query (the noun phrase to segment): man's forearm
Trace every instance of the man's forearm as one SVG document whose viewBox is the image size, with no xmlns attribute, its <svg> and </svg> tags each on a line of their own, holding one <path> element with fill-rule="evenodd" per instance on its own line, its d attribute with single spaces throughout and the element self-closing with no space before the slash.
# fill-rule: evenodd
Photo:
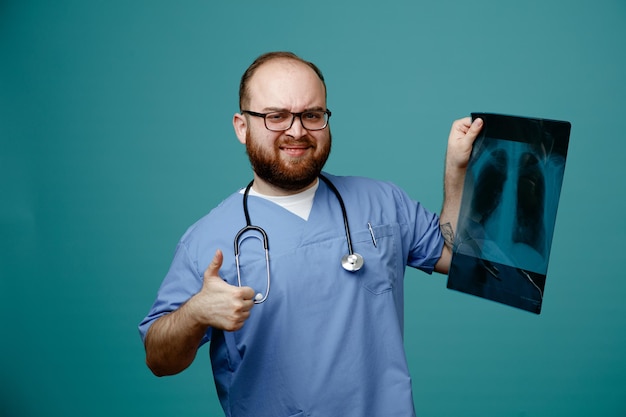
<svg viewBox="0 0 626 417">
<path fill-rule="evenodd" d="M 444 180 L 444 200 L 442 210 L 440 216 L 440 220 L 441 230 L 447 246 L 451 248 L 454 241 L 454 237 L 456 232 L 465 178 L 466 170 L 459 168 L 446 168 Z"/>
<path fill-rule="evenodd" d="M 444 200 L 442 210 L 440 214 L 440 228 L 444 241 L 444 246 L 441 258 L 436 265 L 435 270 L 442 273 L 448 273 L 452 254 L 452 250 L 456 233 L 465 176 L 465 169 L 447 169 L 445 173 L 444 184 Z"/>
<path fill-rule="evenodd" d="M 483 126 L 483 121 L 479 118 L 473 121 L 469 116 L 454 122 L 451 127 L 446 154 L 444 176 L 444 201 L 440 217 L 440 227 L 445 243 L 441 256 L 435 267 L 436 272 L 448 273 L 457 226 L 465 177 L 474 142 Z"/>
<path fill-rule="evenodd" d="M 187 312 L 187 306 L 183 305 L 177 310 L 159 318 L 150 327 L 145 337 L 146 360 L 147 365 L 156 376 L 172 375 L 180 372 L 187 368 L 194 360 L 199 345 L 207 329 L 196 323 Z"/>
</svg>

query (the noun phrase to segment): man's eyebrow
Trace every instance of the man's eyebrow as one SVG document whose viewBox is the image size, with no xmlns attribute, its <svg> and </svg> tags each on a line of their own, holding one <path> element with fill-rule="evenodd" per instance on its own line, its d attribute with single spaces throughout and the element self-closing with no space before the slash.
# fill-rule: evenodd
<svg viewBox="0 0 626 417">
<path fill-rule="evenodd" d="M 288 110 L 284 108 L 272 107 L 266 107 L 262 109 L 263 114 L 264 113 L 273 112 L 288 112 Z"/>
<path fill-rule="evenodd" d="M 266 107 L 262 109 L 263 114 L 264 113 L 273 112 L 289 112 L 291 111 L 285 108 L 273 107 Z M 313 111 L 324 111 L 327 109 L 321 106 L 313 106 L 315 107 L 306 108 L 302 111 L 304 112 Z"/>
</svg>

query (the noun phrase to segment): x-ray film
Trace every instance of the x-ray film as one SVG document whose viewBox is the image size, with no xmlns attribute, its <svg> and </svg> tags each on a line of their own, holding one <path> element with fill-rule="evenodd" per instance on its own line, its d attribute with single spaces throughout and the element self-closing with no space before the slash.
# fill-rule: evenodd
<svg viewBox="0 0 626 417">
<path fill-rule="evenodd" d="M 542 307 L 549 257 L 565 166 L 571 126 L 569 122 L 481 113 L 472 113 L 473 119 L 480 118 L 484 121 L 483 129 L 474 144 L 467 170 L 447 287 L 459 291 L 539 314 Z"/>
</svg>

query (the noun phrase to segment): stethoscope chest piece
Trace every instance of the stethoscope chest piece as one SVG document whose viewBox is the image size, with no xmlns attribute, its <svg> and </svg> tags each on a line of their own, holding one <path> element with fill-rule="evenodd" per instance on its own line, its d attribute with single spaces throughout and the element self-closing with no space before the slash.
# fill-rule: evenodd
<svg viewBox="0 0 626 417">
<path fill-rule="evenodd" d="M 346 270 L 351 272 L 358 271 L 363 266 L 364 262 L 363 258 L 360 254 L 356 253 L 350 253 L 343 256 L 341 261 L 342 267 Z"/>
</svg>

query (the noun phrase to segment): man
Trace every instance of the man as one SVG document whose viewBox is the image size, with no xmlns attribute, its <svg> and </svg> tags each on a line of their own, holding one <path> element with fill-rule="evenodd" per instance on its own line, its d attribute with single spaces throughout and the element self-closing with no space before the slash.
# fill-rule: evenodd
<svg viewBox="0 0 626 417">
<path fill-rule="evenodd" d="M 410 377 L 403 347 L 403 277 L 406 264 L 424 271 L 447 273 L 451 256 L 450 248 L 457 219 L 464 176 L 472 145 L 483 123 L 466 118 L 454 122 L 449 138 L 445 174 L 445 201 L 440 217 L 426 210 L 396 186 L 364 178 L 332 176 L 321 172 L 331 149 L 331 136 L 324 78 L 316 66 L 292 54 L 280 52 L 262 55 L 244 72 L 240 87 L 240 112 L 233 117 L 234 130 L 240 142 L 245 145 L 255 175 L 248 190 L 235 193 L 190 228 L 181 238 L 173 262 L 151 310 L 139 327 L 145 344 L 147 365 L 158 376 L 179 373 L 191 364 L 199 347 L 210 340 L 210 354 L 217 391 L 226 416 L 385 416 L 414 416 Z M 247 223 L 253 227 L 237 238 L 239 257 L 231 250 L 236 235 Z M 352 252 L 352 264 L 342 269 L 342 255 Z M 269 259 L 258 239 L 269 243 Z"/>
</svg>

